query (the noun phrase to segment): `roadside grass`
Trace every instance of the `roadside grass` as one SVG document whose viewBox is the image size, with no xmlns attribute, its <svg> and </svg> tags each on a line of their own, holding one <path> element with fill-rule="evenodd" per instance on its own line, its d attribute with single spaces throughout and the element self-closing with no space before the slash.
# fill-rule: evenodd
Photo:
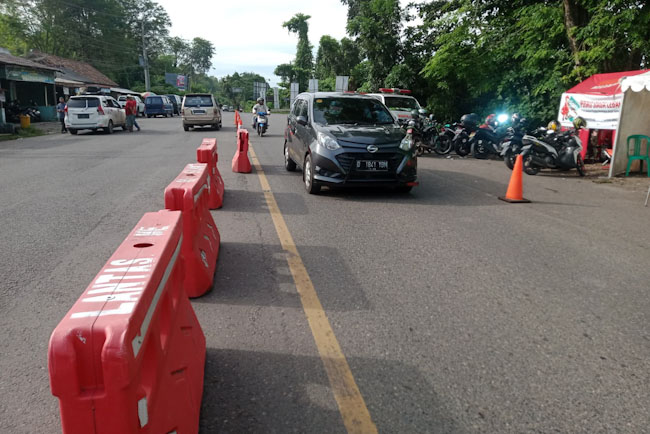
<svg viewBox="0 0 650 434">
<path fill-rule="evenodd" d="M 15 134 L 0 134 L 0 141 L 14 140 L 16 139 L 33 137 L 40 136 L 47 134 L 47 133 L 37 128 L 31 126 L 27 128 L 22 128 Z"/>
</svg>

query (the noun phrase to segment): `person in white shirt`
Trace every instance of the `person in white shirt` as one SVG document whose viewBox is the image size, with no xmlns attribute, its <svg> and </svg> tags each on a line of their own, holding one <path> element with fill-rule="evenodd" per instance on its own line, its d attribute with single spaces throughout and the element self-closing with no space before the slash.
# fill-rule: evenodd
<svg viewBox="0 0 650 434">
<path fill-rule="evenodd" d="M 269 125 L 268 118 L 269 115 L 270 117 L 270 111 L 268 107 L 266 105 L 264 99 L 261 97 L 257 99 L 257 103 L 254 106 L 252 110 L 253 115 L 252 120 L 252 127 L 254 128 L 256 127 L 256 123 L 257 113 L 259 112 L 263 112 L 267 113 L 267 125 Z"/>
</svg>

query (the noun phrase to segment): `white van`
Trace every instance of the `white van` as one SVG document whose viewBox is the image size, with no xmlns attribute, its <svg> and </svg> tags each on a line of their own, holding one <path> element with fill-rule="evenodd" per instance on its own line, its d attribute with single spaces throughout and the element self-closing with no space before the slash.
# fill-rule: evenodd
<svg viewBox="0 0 650 434">
<path fill-rule="evenodd" d="M 74 135 L 80 130 L 86 129 L 95 130 L 102 129 L 110 135 L 115 127 L 120 127 L 126 131 L 126 116 L 125 111 L 113 97 L 101 95 L 81 95 L 71 97 L 68 101 L 65 110 L 65 125 L 69 132 Z"/>
</svg>

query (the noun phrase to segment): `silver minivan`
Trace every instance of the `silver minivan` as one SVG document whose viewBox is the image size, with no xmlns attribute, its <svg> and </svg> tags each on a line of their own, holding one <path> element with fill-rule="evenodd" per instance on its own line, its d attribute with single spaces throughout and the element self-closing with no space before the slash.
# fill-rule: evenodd
<svg viewBox="0 0 650 434">
<path fill-rule="evenodd" d="M 184 130 L 188 131 L 190 127 L 203 126 L 210 126 L 218 131 L 222 125 L 222 115 L 220 107 L 213 95 L 206 93 L 196 94 L 188 94 L 184 96 L 181 109 L 182 122 Z"/>
</svg>

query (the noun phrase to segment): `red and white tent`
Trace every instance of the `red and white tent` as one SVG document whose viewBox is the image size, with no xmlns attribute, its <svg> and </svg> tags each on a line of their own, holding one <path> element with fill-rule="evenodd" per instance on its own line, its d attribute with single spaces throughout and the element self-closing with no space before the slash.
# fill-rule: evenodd
<svg viewBox="0 0 650 434">
<path fill-rule="evenodd" d="M 619 82 L 624 78 L 644 74 L 650 74 L 650 70 L 638 70 L 612 73 L 596 74 L 563 93 L 559 109 L 558 118 L 562 126 L 571 127 L 573 119 L 579 116 L 586 120 L 588 129 L 595 129 L 616 130 L 623 100 L 623 92 Z"/>
</svg>

